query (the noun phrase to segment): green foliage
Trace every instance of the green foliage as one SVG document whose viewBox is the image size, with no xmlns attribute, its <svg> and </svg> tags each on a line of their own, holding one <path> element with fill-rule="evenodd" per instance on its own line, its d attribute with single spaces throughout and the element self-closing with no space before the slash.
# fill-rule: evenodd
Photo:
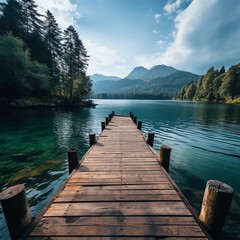
<svg viewBox="0 0 240 240">
<path fill-rule="evenodd" d="M 30 95 L 41 90 L 46 92 L 49 87 L 48 82 L 49 81 L 48 72 L 45 66 L 37 62 L 33 62 L 30 60 L 29 51 L 25 49 L 23 41 L 15 37 L 10 33 L 0 37 L 0 85 L 1 97 L 9 100 Z"/>
<path fill-rule="evenodd" d="M 238 102 L 238 100 L 234 101 L 235 99 L 239 99 L 240 95 L 240 63 L 230 67 L 226 73 L 224 66 L 220 71 L 214 69 L 213 67 L 208 70 L 206 74 L 201 77 L 196 83 L 191 83 L 186 86 L 179 91 L 177 95 L 178 99 L 198 100 L 202 101 L 215 102 L 220 102 L 218 101 L 227 102 Z"/>
<path fill-rule="evenodd" d="M 0 3 L 0 31 L 1 39 L 0 88 L 2 93 L 1 98 L 6 99 L 12 99 L 30 95 L 34 95 L 40 97 L 50 93 L 50 89 L 53 96 L 61 96 L 65 98 L 82 100 L 80 98 L 85 98 L 91 94 L 91 81 L 86 75 L 87 63 L 88 59 L 87 52 L 75 29 L 71 26 L 64 31 L 65 37 L 63 41 L 63 33 L 59 27 L 57 22 L 51 12 L 47 11 L 45 16 L 38 13 L 35 0 L 7 0 L 6 3 Z"/>
</svg>

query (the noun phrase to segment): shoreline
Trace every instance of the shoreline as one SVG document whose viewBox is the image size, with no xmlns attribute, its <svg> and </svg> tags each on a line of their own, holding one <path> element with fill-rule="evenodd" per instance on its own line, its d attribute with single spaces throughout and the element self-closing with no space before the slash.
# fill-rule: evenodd
<svg viewBox="0 0 240 240">
<path fill-rule="evenodd" d="M 67 108 L 86 107 L 94 107 L 98 105 L 92 100 L 83 100 L 79 102 L 75 102 L 61 101 L 42 101 L 36 100 L 38 101 L 19 100 L 15 100 L 9 105 L 4 105 L 4 104 L 0 106 L 0 109 L 8 110 L 33 109 L 46 109 L 53 108 L 57 109 L 62 108 Z"/>
</svg>

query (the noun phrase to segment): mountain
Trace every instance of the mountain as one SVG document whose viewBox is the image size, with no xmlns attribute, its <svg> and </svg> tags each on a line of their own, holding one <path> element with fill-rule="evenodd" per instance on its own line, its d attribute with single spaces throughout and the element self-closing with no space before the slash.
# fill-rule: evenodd
<svg viewBox="0 0 240 240">
<path fill-rule="evenodd" d="M 141 66 L 135 68 L 124 78 L 127 79 L 142 79 L 141 77 L 148 72 L 148 69 L 145 68 Z"/>
<path fill-rule="evenodd" d="M 191 81 L 196 82 L 199 77 L 200 76 L 189 72 L 181 71 L 175 69 L 171 67 L 167 69 L 171 72 L 169 75 L 160 77 L 154 78 L 150 80 L 136 79 L 129 79 L 125 78 L 121 80 L 115 81 L 101 81 L 93 83 L 93 91 L 96 97 L 101 97 L 102 93 L 113 95 L 130 96 L 138 94 L 144 94 L 148 96 L 151 95 L 160 96 L 164 96 L 164 98 L 173 98 L 179 90 Z M 154 76 L 153 74 L 149 76 Z M 157 69 L 155 68 L 154 72 Z"/>
<path fill-rule="evenodd" d="M 113 81 L 120 80 L 121 78 L 114 76 L 107 76 L 100 74 L 93 74 L 95 75 L 91 75 L 90 78 L 93 82 L 104 81 L 109 80 Z"/>
<path fill-rule="evenodd" d="M 132 79 L 145 80 L 149 80 L 160 77 L 164 77 L 169 75 L 177 71 L 179 71 L 178 70 L 170 66 L 162 65 L 157 65 L 149 69 L 149 70 L 141 66 L 135 68 L 124 78 L 127 79 Z"/>
<path fill-rule="evenodd" d="M 178 70 L 174 68 L 169 66 L 163 65 L 157 65 L 153 67 L 144 74 L 142 75 L 141 79 L 146 80 L 150 80 L 155 78 L 164 77 L 169 75 L 177 71 Z"/>
</svg>

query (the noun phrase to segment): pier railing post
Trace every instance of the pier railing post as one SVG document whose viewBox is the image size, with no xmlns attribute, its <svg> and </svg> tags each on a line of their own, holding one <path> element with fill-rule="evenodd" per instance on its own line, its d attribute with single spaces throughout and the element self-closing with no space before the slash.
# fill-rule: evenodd
<svg viewBox="0 0 240 240">
<path fill-rule="evenodd" d="M 155 133 L 151 132 L 148 133 L 147 143 L 152 147 L 153 147 L 154 137 Z"/>
<path fill-rule="evenodd" d="M 107 126 L 109 122 L 109 118 L 107 116 L 105 122 L 106 123 L 105 126 Z"/>
<path fill-rule="evenodd" d="M 224 225 L 224 223 L 230 207 L 234 191 L 230 186 L 217 180 L 209 180 L 206 185 L 206 186 L 203 198 L 201 211 L 199 217 L 200 221 L 202 222 L 209 232 L 209 233 L 213 238 L 214 239 L 219 239 L 220 234 Z"/>
<path fill-rule="evenodd" d="M 76 148 L 72 148 L 68 150 L 68 161 L 69 173 L 70 175 L 72 171 L 77 167 L 79 163 L 78 158 L 78 149 Z"/>
<path fill-rule="evenodd" d="M 135 118 L 133 120 L 136 125 L 137 123 L 137 117 L 133 117 Z"/>
<path fill-rule="evenodd" d="M 142 125 L 142 121 L 138 121 L 138 125 L 137 125 L 139 130 L 141 131 Z"/>
<path fill-rule="evenodd" d="M 0 199 L 2 207 L 8 227 L 9 232 L 11 237 L 11 239 L 19 239 L 27 228 L 31 225 L 32 221 L 32 219 L 26 194 L 25 187 L 23 184 L 19 184 L 8 188 L 0 193 Z"/>
<path fill-rule="evenodd" d="M 101 130 L 103 131 L 105 128 L 105 122 L 101 122 Z"/>
<path fill-rule="evenodd" d="M 90 147 L 96 143 L 96 137 L 95 133 L 90 133 L 89 136 L 89 143 Z"/>
<path fill-rule="evenodd" d="M 168 172 L 169 170 L 170 158 L 171 152 L 171 148 L 165 145 L 162 145 L 160 149 L 160 162 L 164 169 Z"/>
</svg>

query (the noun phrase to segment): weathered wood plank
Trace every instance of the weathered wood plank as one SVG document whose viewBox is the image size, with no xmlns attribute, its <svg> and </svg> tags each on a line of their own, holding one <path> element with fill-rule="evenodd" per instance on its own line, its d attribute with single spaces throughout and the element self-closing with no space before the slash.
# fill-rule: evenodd
<svg viewBox="0 0 240 240">
<path fill-rule="evenodd" d="M 109 216 L 120 215 L 129 216 L 133 215 L 137 216 L 142 215 L 162 215 L 166 216 L 167 215 L 176 216 L 180 215 L 187 216 L 191 216 L 191 213 L 189 211 L 181 201 L 177 202 L 178 201 L 168 202 L 160 202 L 162 203 L 156 202 L 106 202 L 108 203 L 103 202 L 91 203 L 93 202 L 85 203 L 53 203 L 45 214 L 44 216 L 88 216 L 98 215 L 105 216 Z"/>
<path fill-rule="evenodd" d="M 54 229 L 51 225 L 45 227 L 43 232 L 40 229 L 40 234 L 37 227 L 32 231 L 31 236 L 79 236 L 113 236 L 122 237 L 126 236 L 141 237 L 145 236 L 148 237 L 159 237 L 163 236 L 164 237 L 168 236 L 177 237 L 186 237 L 193 236 L 204 237 L 202 230 L 197 226 L 179 226 L 175 225 L 169 226 L 153 226 L 149 227 L 145 226 L 113 226 L 115 227 L 107 226 L 81 226 L 75 227 L 77 226 L 68 225 L 54 226 Z"/>
</svg>

